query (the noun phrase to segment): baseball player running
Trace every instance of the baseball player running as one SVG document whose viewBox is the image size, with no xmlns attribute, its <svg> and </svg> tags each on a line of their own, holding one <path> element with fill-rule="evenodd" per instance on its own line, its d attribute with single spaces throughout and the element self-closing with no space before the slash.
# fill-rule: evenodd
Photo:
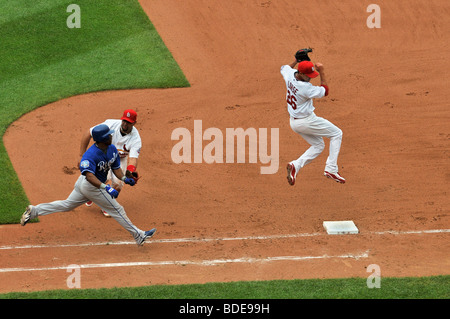
<svg viewBox="0 0 450 319">
<path fill-rule="evenodd" d="M 127 109 L 120 120 L 114 119 L 109 119 L 102 123 L 107 125 L 110 129 L 114 131 L 112 135 L 112 144 L 115 145 L 119 152 L 121 168 L 123 172 L 123 174 L 129 177 L 132 173 L 139 180 L 139 176 L 136 170 L 137 170 L 138 159 L 142 145 L 141 139 L 138 131 L 135 126 L 137 114 L 133 109 Z M 83 135 L 80 146 L 80 157 L 84 154 L 89 144 L 92 134 L 93 126 Z M 113 188 L 120 192 L 124 185 L 122 181 L 118 179 L 110 172 L 108 175 L 108 181 L 110 181 Z M 111 217 L 106 211 L 101 210 L 105 217 Z M 91 206 L 93 202 L 89 201 L 86 205 Z"/>
<path fill-rule="evenodd" d="M 321 98 L 328 95 L 329 89 L 325 77 L 323 64 L 317 63 L 314 69 L 314 65 L 307 57 L 307 60 L 299 61 L 296 59 L 292 64 L 281 66 L 281 73 L 285 81 L 287 90 L 286 98 L 287 104 L 287 109 L 290 115 L 290 125 L 293 131 L 297 133 L 301 136 L 312 146 L 296 160 L 294 160 L 287 164 L 287 180 L 290 185 L 294 185 L 299 170 L 318 156 L 325 149 L 324 136 L 330 139 L 329 155 L 327 159 L 324 174 L 323 175 L 340 183 L 345 183 L 345 179 L 338 173 L 338 168 L 337 161 L 340 150 L 342 139 L 342 131 L 337 127 L 326 119 L 316 116 L 314 112 L 313 98 Z M 315 86 L 310 83 L 311 79 L 316 77 L 320 74 L 321 86 Z M 298 62 L 298 69 L 295 68 Z"/>
<path fill-rule="evenodd" d="M 29 205 L 23 214 L 20 222 L 23 227 L 32 219 L 57 212 L 64 212 L 72 210 L 81 205 L 89 201 L 94 202 L 111 216 L 124 228 L 132 235 L 138 245 L 143 245 L 145 240 L 152 237 L 156 233 L 156 228 L 146 231 L 142 231 L 133 224 L 128 217 L 124 209 L 116 200 L 119 194 L 119 192 L 109 185 L 105 184 L 110 168 L 118 179 L 131 186 L 135 186 L 135 179 L 126 177 L 121 169 L 119 153 L 116 147 L 111 144 L 113 131 L 106 124 L 102 124 L 95 127 L 92 131 L 92 135 L 95 142 L 83 155 L 79 167 L 81 174 L 77 180 L 73 190 L 66 200 L 60 200 L 49 203 L 45 203 L 36 205 Z"/>
</svg>

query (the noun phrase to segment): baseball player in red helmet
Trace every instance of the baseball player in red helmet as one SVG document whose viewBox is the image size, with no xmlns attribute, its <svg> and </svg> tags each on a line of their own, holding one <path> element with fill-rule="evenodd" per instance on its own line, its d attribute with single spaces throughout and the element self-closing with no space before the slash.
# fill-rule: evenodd
<svg viewBox="0 0 450 319">
<path fill-rule="evenodd" d="M 306 60 L 299 63 L 296 59 L 292 64 L 281 66 L 281 73 L 285 81 L 287 92 L 286 97 L 287 105 L 287 109 L 290 116 L 290 125 L 293 131 L 300 135 L 311 145 L 298 159 L 294 160 L 287 164 L 287 180 L 290 185 L 294 185 L 296 180 L 297 175 L 300 169 L 317 157 L 325 149 L 324 136 L 330 139 L 329 155 L 327 159 L 323 175 L 340 183 L 345 183 L 345 179 L 339 174 L 337 161 L 340 150 L 342 139 L 342 130 L 324 118 L 316 116 L 314 112 L 315 108 L 313 104 L 313 98 L 322 98 L 328 95 L 329 89 L 325 77 L 323 64 L 318 63 L 314 66 L 313 62 Z M 315 86 L 310 83 L 310 80 L 320 75 L 320 86 Z M 298 68 L 294 67 L 298 64 Z"/>
<path fill-rule="evenodd" d="M 137 119 L 137 114 L 135 110 L 131 109 L 128 109 L 123 112 L 123 116 L 119 119 L 109 119 L 102 123 L 106 125 L 113 131 L 112 136 L 112 143 L 118 150 L 120 158 L 121 168 L 124 175 L 128 171 L 131 173 L 137 174 L 138 157 L 139 157 L 142 145 L 140 134 L 135 126 Z M 80 146 L 80 157 L 84 154 L 91 139 L 94 126 L 85 132 L 82 138 Z M 115 175 L 110 172 L 108 176 L 108 180 L 111 181 L 112 187 L 120 192 L 123 187 L 123 182 L 115 177 Z M 111 217 L 106 211 L 102 210 L 103 215 L 106 217 Z M 93 203 L 90 201 L 85 204 L 90 207 Z"/>
</svg>

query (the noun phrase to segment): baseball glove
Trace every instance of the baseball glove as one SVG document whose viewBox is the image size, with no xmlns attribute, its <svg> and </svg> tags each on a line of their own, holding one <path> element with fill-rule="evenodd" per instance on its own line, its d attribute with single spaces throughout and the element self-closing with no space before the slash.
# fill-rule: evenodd
<svg viewBox="0 0 450 319">
<path fill-rule="evenodd" d="M 311 61 L 308 55 L 309 52 L 312 52 L 312 49 L 310 48 L 304 48 L 306 49 L 302 49 L 298 50 L 295 54 L 295 57 L 297 61 L 297 62 L 306 61 Z"/>
<path fill-rule="evenodd" d="M 127 178 L 133 178 L 135 181 L 136 184 L 140 178 L 141 178 L 138 173 L 137 171 L 132 172 L 128 170 L 126 170 L 126 174 L 125 174 Z"/>
</svg>

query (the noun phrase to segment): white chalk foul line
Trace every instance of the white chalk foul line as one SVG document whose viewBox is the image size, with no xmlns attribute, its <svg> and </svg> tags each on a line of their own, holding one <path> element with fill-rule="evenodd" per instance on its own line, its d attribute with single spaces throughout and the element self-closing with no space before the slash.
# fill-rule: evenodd
<svg viewBox="0 0 450 319">
<path fill-rule="evenodd" d="M 262 236 L 249 236 L 241 237 L 219 238 L 183 238 L 151 240 L 152 243 L 178 243 L 201 242 L 224 241 L 254 240 L 268 240 L 275 239 L 294 238 L 318 236 L 340 236 L 338 235 L 329 235 L 325 233 L 299 233 L 297 234 L 276 235 Z M 136 245 L 136 241 L 121 241 L 117 242 L 102 242 L 70 244 L 48 245 L 33 245 L 11 246 L 0 246 L 0 250 L 28 249 L 47 248 L 56 248 L 77 247 L 96 246 L 119 245 Z M 450 229 L 436 229 L 434 230 L 402 231 L 391 231 L 367 232 L 367 234 L 384 235 L 399 235 L 422 234 L 427 234 L 450 233 Z"/>
<path fill-rule="evenodd" d="M 419 231 L 421 230 L 415 231 L 388 231 L 376 232 L 372 232 L 372 234 L 382 235 L 389 234 L 398 235 L 417 234 L 428 234 L 445 233 L 449 233 L 450 231 L 450 229 L 437 229 L 433 230 L 425 230 Z"/>
<path fill-rule="evenodd" d="M 300 233 L 298 234 L 279 235 L 265 236 L 251 236 L 241 237 L 219 238 L 186 238 L 164 239 L 152 239 L 151 242 L 154 243 L 178 243 L 201 242 L 224 241 L 254 240 L 265 240 L 274 239 L 291 238 L 306 237 L 324 235 L 320 233 Z M 55 248 L 76 247 L 95 246 L 118 245 L 136 245 L 136 241 L 120 241 L 118 242 L 104 242 L 88 243 L 70 244 L 48 245 L 33 245 L 11 246 L 0 246 L 0 250 L 24 249 L 45 248 Z"/>
<path fill-rule="evenodd" d="M 234 259 L 219 259 L 196 261 L 189 260 L 173 261 L 154 261 L 136 262 L 114 263 L 92 264 L 88 264 L 52 267 L 30 268 L 6 268 L 0 269 L 0 273 L 15 272 L 49 271 L 52 270 L 68 270 L 73 269 L 76 267 L 80 269 L 105 268 L 124 267 L 149 266 L 165 266 L 169 265 L 182 266 L 188 265 L 205 266 L 212 266 L 231 263 L 263 263 L 281 261 L 299 261 L 319 259 L 346 258 L 356 259 L 357 260 L 361 258 L 368 258 L 369 255 L 369 251 L 357 254 L 347 254 L 331 256 L 327 255 L 315 256 L 281 256 L 261 258 L 255 258 L 245 257 Z"/>
</svg>

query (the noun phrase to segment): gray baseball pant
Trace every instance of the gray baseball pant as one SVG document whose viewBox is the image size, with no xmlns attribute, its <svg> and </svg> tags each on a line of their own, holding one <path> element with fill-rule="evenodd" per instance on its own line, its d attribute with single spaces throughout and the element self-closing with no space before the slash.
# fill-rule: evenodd
<svg viewBox="0 0 450 319">
<path fill-rule="evenodd" d="M 112 217 L 133 236 L 136 241 L 145 237 L 145 232 L 135 226 L 128 217 L 123 207 L 104 190 L 97 188 L 87 181 L 86 177 L 81 174 L 76 182 L 72 192 L 66 200 L 59 200 L 48 203 L 44 203 L 32 206 L 31 215 L 31 219 L 57 212 L 65 212 L 70 211 L 83 204 L 89 201 L 93 202 Z"/>
</svg>

